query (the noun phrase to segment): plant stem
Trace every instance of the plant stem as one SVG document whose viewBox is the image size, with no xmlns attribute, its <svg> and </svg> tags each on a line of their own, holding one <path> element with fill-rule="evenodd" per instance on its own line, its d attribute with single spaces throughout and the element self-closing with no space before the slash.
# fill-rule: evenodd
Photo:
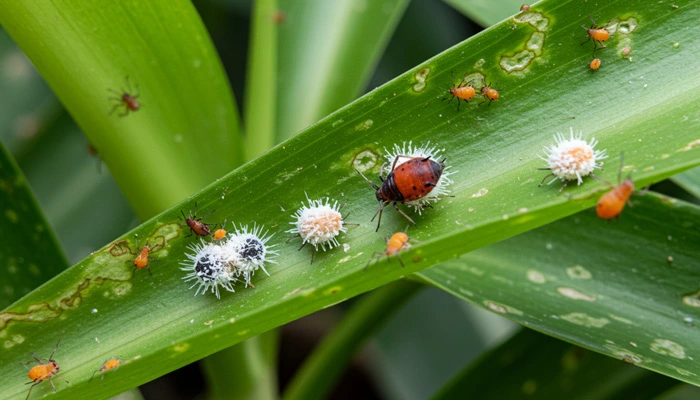
<svg viewBox="0 0 700 400">
<path fill-rule="evenodd" d="M 283 396 L 284 400 L 309 399 L 322 399 L 332 387 L 356 351 L 379 327 L 413 295 L 424 286 L 413 282 L 400 280 L 376 290 L 361 299 L 347 314 L 341 322 L 323 341 L 308 358 L 289 384 Z"/>
<path fill-rule="evenodd" d="M 209 400 L 264 400 L 277 398 L 277 385 L 276 374 L 277 366 L 278 330 L 272 330 L 228 348 L 212 355 L 202 360 L 202 366 L 209 385 Z"/>
</svg>

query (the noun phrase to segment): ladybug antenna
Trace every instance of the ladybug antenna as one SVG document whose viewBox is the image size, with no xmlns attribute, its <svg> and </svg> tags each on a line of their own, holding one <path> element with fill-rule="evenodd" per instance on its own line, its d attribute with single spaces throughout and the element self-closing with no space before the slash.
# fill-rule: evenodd
<svg viewBox="0 0 700 400">
<path fill-rule="evenodd" d="M 363 177 L 364 180 L 376 190 L 379 190 L 379 187 L 364 176 L 359 170 L 355 169 L 358 174 Z M 376 213 L 375 216 L 376 218 Z"/>
</svg>

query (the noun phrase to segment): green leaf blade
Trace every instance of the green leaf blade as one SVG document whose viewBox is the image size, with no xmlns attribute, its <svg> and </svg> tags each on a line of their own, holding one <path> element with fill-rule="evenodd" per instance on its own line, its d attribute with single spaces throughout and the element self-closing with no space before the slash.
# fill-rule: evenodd
<svg viewBox="0 0 700 400">
<path fill-rule="evenodd" d="M 77 4 L 67 1 L 53 2 L 29 1 L 3 3 L 0 7 L 0 22 L 30 58 L 107 163 L 126 196 L 141 218 L 152 216 L 201 188 L 201 181 L 208 182 L 229 171 L 242 162 L 242 149 L 237 112 L 222 67 L 208 36 L 191 3 L 186 1 L 162 1 L 146 3 L 111 3 L 107 6 L 97 0 Z M 134 95 L 139 84 L 141 110 L 119 117 L 122 110 L 109 114 L 115 103 L 108 89 L 128 91 L 127 76 Z M 180 180 L 162 179 L 161 171 L 172 171 Z M 208 160 L 206 167 L 201 166 L 203 158 Z"/>
<path fill-rule="evenodd" d="M 692 353 L 698 346 L 694 325 L 699 317 L 697 276 L 698 250 L 693 244 L 699 240 L 697 226 L 700 222 L 700 208 L 674 199 L 649 193 L 634 200 L 634 207 L 625 210 L 618 223 L 601 220 L 590 210 L 421 272 L 420 276 L 454 294 L 485 308 L 539 331 L 686 382 L 698 384 L 700 374 Z"/>
</svg>

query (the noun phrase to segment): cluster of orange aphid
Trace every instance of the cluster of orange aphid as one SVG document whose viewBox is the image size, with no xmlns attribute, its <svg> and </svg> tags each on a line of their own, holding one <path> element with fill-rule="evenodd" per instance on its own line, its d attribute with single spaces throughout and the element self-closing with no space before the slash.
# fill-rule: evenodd
<svg viewBox="0 0 700 400">
<path fill-rule="evenodd" d="M 33 388 L 44 381 L 48 380 L 55 392 L 56 388 L 52 380 L 54 376 L 63 379 L 66 383 L 70 383 L 59 375 L 60 368 L 58 362 L 53 357 L 60 343 L 60 338 L 48 359 L 42 359 L 38 357 L 32 352 L 33 359 L 25 363 L 19 363 L 28 370 L 28 377 L 31 381 L 26 384 L 32 384 L 25 399 L 28 399 Z M 89 381 L 91 381 L 98 372 L 103 373 L 110 370 L 117 369 L 121 363 L 121 358 L 113 357 L 103 363 L 99 369 L 95 371 Z M 37 364 L 30 368 L 31 363 Z M 101 378 L 104 379 L 104 373 Z"/>
<path fill-rule="evenodd" d="M 601 59 L 595 57 L 595 52 L 599 49 L 603 49 L 607 47 L 602 43 L 609 39 L 611 35 L 609 29 L 609 23 L 601 27 L 598 27 L 595 21 L 589 16 L 588 17 L 593 24 L 588 28 L 583 25 L 580 26 L 586 30 L 586 39 L 582 44 L 582 45 L 592 40 L 594 44 L 593 58 L 589 65 L 590 71 L 595 71 L 599 69 L 602 63 Z M 626 57 L 629 53 L 631 49 L 628 47 L 623 50 L 623 57 Z"/>
<path fill-rule="evenodd" d="M 457 110 L 459 111 L 461 101 L 467 103 L 476 96 L 476 89 L 471 81 L 466 80 L 468 73 L 458 82 L 454 82 L 454 73 L 453 76 L 453 85 L 449 90 L 450 95 L 449 102 L 450 102 L 457 97 Z M 491 83 L 486 83 L 485 79 L 482 79 L 482 84 L 479 90 L 483 99 L 484 99 L 480 104 L 487 102 L 490 103 L 499 99 L 499 93 L 497 89 L 491 87 Z M 447 98 L 443 98 L 443 100 L 447 100 Z"/>
</svg>

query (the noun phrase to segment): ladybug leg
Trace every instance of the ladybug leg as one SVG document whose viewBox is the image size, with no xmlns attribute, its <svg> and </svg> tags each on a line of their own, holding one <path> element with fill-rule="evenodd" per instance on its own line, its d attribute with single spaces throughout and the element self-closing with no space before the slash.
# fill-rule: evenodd
<svg viewBox="0 0 700 400">
<path fill-rule="evenodd" d="M 417 227 L 417 225 L 414 221 L 414 220 L 410 218 L 407 214 L 400 209 L 398 207 L 396 202 L 394 202 L 393 205 L 393 207 L 409 221 L 415 226 Z"/>
</svg>

